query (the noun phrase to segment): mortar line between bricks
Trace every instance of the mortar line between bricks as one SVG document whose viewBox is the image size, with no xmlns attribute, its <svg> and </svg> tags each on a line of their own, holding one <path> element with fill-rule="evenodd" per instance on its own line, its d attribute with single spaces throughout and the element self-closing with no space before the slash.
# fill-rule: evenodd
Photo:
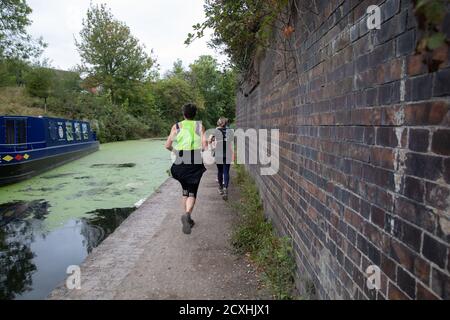
<svg viewBox="0 0 450 320">
<path fill-rule="evenodd" d="M 393 238 L 407 248 L 412 252 L 415 252 L 412 248 L 401 240 L 386 231 L 374 223 L 369 219 L 362 217 L 362 219 L 372 224 L 374 228 L 375 228 L 383 234 L 392 238 Z M 429 263 L 431 267 L 434 267 L 442 272 L 446 272 L 445 268 L 446 267 L 442 268 L 437 265 L 424 256 L 423 257 L 422 249 L 418 255 L 419 256 Z M 344 207 L 350 210 L 355 213 L 357 213 L 355 210 L 349 207 L 345 204 L 326 191 L 323 191 L 326 195 L 333 199 Z M 445 245 L 447 244 L 445 242 L 434 235 L 423 229 L 422 233 L 427 235 L 441 243 Z M 408 221 L 403 218 L 392 212 L 392 215 L 404 223 L 406 223 L 418 228 L 419 227 Z M 365 235 L 356 230 L 353 226 L 349 225 L 348 227 L 352 228 L 355 232 L 370 242 L 374 247 L 378 245 L 374 243 L 369 239 L 367 239 Z M 354 247 L 362 256 L 365 256 L 369 260 L 371 259 L 357 247 L 355 242 Z M 301 196 L 296 190 L 291 190 L 294 192 L 307 203 L 306 199 Z M 324 248 L 327 248 L 326 244 L 316 237 L 316 240 L 320 242 Z M 346 239 L 348 237 L 337 229 L 333 227 L 338 232 Z M 350 193 L 352 193 L 362 200 L 363 198 L 349 190 L 345 189 Z M 364 271 L 360 267 L 355 265 L 352 260 L 351 263 L 358 268 L 359 271 Z M 312 235 L 314 234 L 307 224 L 305 227 L 309 229 Z M 313 198 L 317 201 L 320 201 L 311 194 L 308 195 Z M 429 288 L 429 286 L 420 281 L 425 287 Z M 407 270 L 404 270 L 411 274 L 415 279 L 415 276 Z M 339 220 L 343 220 L 342 219 L 339 215 Z M 401 266 L 400 265 L 397 261 L 397 266 Z M 386 255 L 390 258 L 393 258 L 389 255 Z M 384 275 L 390 279 L 386 274 Z M 407 199 L 406 197 L 402 196 L 402 197 Z M 351 277 L 353 276 L 347 273 Z M 372 204 L 376 206 L 378 205 Z M 333 241 L 337 245 L 337 244 Z"/>
</svg>

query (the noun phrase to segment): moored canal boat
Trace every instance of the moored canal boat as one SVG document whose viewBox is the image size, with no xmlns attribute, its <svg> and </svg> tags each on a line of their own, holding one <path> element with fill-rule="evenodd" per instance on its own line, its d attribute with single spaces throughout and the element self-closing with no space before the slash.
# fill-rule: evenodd
<svg viewBox="0 0 450 320">
<path fill-rule="evenodd" d="M 46 117 L 16 116 L 0 116 L 0 186 L 6 185 L 24 180 L 94 152 L 99 149 L 99 144 L 89 122 Z"/>
</svg>

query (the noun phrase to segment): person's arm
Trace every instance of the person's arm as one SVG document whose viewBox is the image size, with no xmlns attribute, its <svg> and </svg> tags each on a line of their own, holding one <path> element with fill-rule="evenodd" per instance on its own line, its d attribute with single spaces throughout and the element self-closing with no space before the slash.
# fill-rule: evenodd
<svg viewBox="0 0 450 320">
<path fill-rule="evenodd" d="M 236 157 L 234 147 L 234 143 L 230 143 L 229 145 L 230 145 L 231 158 L 232 164 L 234 164 L 236 160 Z M 231 140 L 234 142 L 234 133 L 232 130 Z"/>
<path fill-rule="evenodd" d="M 168 150 L 172 152 L 174 150 L 173 146 L 173 142 L 177 132 L 176 125 L 174 125 L 171 130 L 171 132 L 166 142 L 165 147 Z"/>
<path fill-rule="evenodd" d="M 232 154 L 231 159 L 232 164 L 234 164 L 236 160 L 235 155 L 235 153 L 232 147 L 231 150 L 231 156 Z"/>
<path fill-rule="evenodd" d="M 208 149 L 208 143 L 206 135 L 206 130 L 204 126 L 202 124 L 202 133 L 201 137 L 202 143 L 202 151 L 204 151 Z"/>
</svg>

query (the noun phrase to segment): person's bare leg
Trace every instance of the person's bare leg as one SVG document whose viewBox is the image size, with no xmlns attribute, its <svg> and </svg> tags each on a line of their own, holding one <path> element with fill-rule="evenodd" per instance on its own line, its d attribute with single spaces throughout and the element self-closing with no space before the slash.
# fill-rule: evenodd
<svg viewBox="0 0 450 320">
<path fill-rule="evenodd" d="M 196 198 L 190 197 L 189 197 L 186 202 L 186 213 L 192 214 L 196 201 Z"/>
<path fill-rule="evenodd" d="M 182 216 L 181 220 L 183 225 L 183 229 L 182 229 L 185 234 L 191 234 L 191 230 L 195 223 L 194 222 L 191 218 L 191 214 L 193 210 L 195 205 L 196 199 L 192 197 L 190 197 L 186 199 L 185 209 L 186 213 Z"/>
<path fill-rule="evenodd" d="M 184 212 L 183 214 L 188 212 L 187 209 L 187 203 L 188 197 L 183 197 L 182 202 L 182 204 Z"/>
</svg>

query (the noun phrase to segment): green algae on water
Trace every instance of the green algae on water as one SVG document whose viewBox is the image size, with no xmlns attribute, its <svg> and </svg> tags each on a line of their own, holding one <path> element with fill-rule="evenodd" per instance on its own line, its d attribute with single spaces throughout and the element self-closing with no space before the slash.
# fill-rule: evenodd
<svg viewBox="0 0 450 320">
<path fill-rule="evenodd" d="M 89 218 L 89 212 L 108 209 L 133 207 L 136 203 L 152 194 L 168 177 L 166 172 L 170 165 L 170 156 L 164 148 L 164 142 L 160 140 L 139 140 L 104 144 L 100 146 L 100 151 L 38 176 L 20 183 L 0 188 L 0 204 L 22 201 L 40 201 L 45 200 L 49 205 L 45 225 L 49 231 L 62 226 L 70 220 L 80 218 Z"/>
</svg>

